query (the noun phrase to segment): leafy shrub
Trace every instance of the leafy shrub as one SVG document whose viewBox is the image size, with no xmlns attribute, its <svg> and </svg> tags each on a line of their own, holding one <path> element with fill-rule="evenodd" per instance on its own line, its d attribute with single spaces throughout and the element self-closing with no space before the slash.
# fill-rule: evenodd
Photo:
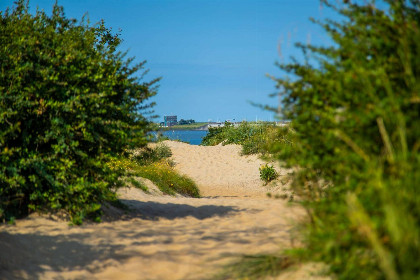
<svg viewBox="0 0 420 280">
<path fill-rule="evenodd" d="M 277 172 L 272 165 L 265 164 L 259 168 L 260 174 L 260 179 L 266 183 L 264 184 L 267 184 L 278 177 L 278 173 Z"/>
<path fill-rule="evenodd" d="M 14 9 L 0 13 L 0 129 L 0 214 L 7 219 L 33 211 L 52 211 L 62 209 L 68 212 L 75 223 L 79 223 L 90 213 L 97 213 L 103 200 L 114 199 L 114 191 L 124 170 L 113 170 L 106 164 L 110 159 L 130 148 L 144 145 L 150 123 L 141 115 L 148 106 L 144 101 L 155 94 L 153 85 L 156 81 L 142 82 L 134 75 L 144 67 L 144 63 L 131 66 L 132 58 L 126 60 L 123 54 L 116 51 L 121 40 L 101 23 L 94 27 L 65 18 L 62 6 L 54 5 L 51 17 L 38 10 L 34 16 L 29 13 L 26 1 L 18 0 Z"/>
<path fill-rule="evenodd" d="M 279 158 L 291 165 L 300 167 L 295 175 L 294 188 L 303 200 L 311 219 L 306 236 L 306 248 L 300 257 L 328 263 L 331 271 L 340 279 L 417 279 L 420 273 L 420 199 L 418 192 L 420 177 L 419 137 L 420 133 L 420 22 L 419 1 L 387 1 L 387 10 L 381 10 L 372 3 L 359 4 L 346 1 L 341 8 L 331 6 L 348 20 L 341 22 L 328 21 L 320 24 L 328 31 L 335 43 L 333 47 L 320 47 L 298 44 L 305 54 L 305 63 L 296 62 L 280 65 L 281 69 L 291 74 L 294 78 L 277 79 L 277 86 L 281 91 L 284 117 L 292 120 L 291 126 L 294 131 L 292 145 L 276 145 Z"/>
</svg>

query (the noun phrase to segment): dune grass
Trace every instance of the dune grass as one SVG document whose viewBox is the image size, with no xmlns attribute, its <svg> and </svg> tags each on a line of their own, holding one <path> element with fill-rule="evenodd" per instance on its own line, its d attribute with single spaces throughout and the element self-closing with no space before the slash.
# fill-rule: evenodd
<svg viewBox="0 0 420 280">
<path fill-rule="evenodd" d="M 217 128 L 210 128 L 208 134 L 204 137 L 201 145 L 206 146 L 213 146 L 222 143 L 223 145 L 232 144 L 237 144 L 242 146 L 242 155 L 259 154 L 268 155 L 272 153 L 271 151 L 273 142 L 282 143 L 283 145 L 287 145 L 291 143 L 290 139 L 292 136 L 292 130 L 287 127 L 281 127 L 277 126 L 273 123 L 255 123 L 243 122 L 238 126 L 234 126 L 233 124 L 226 122 L 225 126 Z"/>
</svg>

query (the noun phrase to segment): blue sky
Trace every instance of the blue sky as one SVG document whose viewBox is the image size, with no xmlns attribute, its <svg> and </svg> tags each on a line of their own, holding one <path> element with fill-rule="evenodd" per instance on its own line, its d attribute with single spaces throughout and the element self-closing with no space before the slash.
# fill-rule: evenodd
<svg viewBox="0 0 420 280">
<path fill-rule="evenodd" d="M 325 44 L 331 41 L 321 28 L 309 21 L 309 16 L 317 19 L 334 17 L 330 10 L 321 7 L 319 0 L 134 0 L 59 0 L 58 3 L 63 6 L 67 17 L 79 19 L 87 12 L 92 23 L 104 19 L 107 26 L 116 31 L 121 28 L 122 50 L 128 50 L 128 56 L 135 56 L 137 62 L 147 60 L 150 71 L 146 79 L 162 77 L 157 96 L 151 99 L 157 103 L 154 109 L 156 114 L 160 115 L 159 121 L 163 120 L 163 115 L 177 115 L 179 119 L 193 119 L 197 121 L 248 120 L 273 120 L 274 114 L 251 105 L 250 102 L 273 105 L 277 107 L 279 98 L 269 98 L 270 94 L 276 91 L 274 82 L 268 78 L 267 74 L 277 77 L 284 75 L 274 62 L 285 62 L 291 56 L 299 57 L 300 51 L 293 46 L 295 42 L 310 42 L 314 44 Z M 30 4 L 32 11 L 39 7 L 49 13 L 55 0 L 31 0 Z M 13 0 L 1 0 L 0 11 L 13 4 Z"/>
</svg>

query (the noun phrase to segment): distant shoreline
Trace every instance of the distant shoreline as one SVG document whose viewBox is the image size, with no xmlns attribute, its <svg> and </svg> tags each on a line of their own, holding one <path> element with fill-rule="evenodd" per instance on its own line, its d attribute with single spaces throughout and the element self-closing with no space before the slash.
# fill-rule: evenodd
<svg viewBox="0 0 420 280">
<path fill-rule="evenodd" d="M 201 131 L 208 130 L 208 123 L 197 123 L 199 124 L 185 125 L 178 125 L 167 127 L 161 127 L 160 126 L 159 131 L 180 130 L 196 130 Z"/>
<path fill-rule="evenodd" d="M 222 127 L 226 124 L 224 123 L 216 123 L 200 122 L 198 123 L 181 125 L 177 125 L 166 127 L 159 127 L 159 131 L 167 131 L 171 130 L 176 131 L 190 130 L 207 131 L 211 128 L 215 128 Z M 253 124 L 271 124 L 279 126 L 287 126 L 289 123 L 289 121 L 285 121 L 267 122 L 261 121 L 259 122 L 248 122 L 246 123 Z M 235 127 L 239 126 L 239 125 L 244 122 L 236 122 L 232 123 Z"/>
<path fill-rule="evenodd" d="M 172 131 L 170 130 L 177 131 L 208 131 L 208 128 L 194 128 L 196 129 L 190 128 L 178 128 L 164 127 L 166 128 L 161 128 L 157 131 Z"/>
</svg>

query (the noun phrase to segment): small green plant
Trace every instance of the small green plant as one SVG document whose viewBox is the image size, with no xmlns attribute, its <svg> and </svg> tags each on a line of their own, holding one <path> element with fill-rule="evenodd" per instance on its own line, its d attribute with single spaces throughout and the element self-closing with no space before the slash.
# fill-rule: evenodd
<svg viewBox="0 0 420 280">
<path fill-rule="evenodd" d="M 279 176 L 278 174 L 272 165 L 265 164 L 259 168 L 261 180 L 265 182 L 265 184 L 267 184 L 278 177 Z"/>
<path fill-rule="evenodd" d="M 13 225 L 15 225 L 15 217 L 10 217 L 9 222 L 8 220 L 8 224 Z"/>
</svg>

